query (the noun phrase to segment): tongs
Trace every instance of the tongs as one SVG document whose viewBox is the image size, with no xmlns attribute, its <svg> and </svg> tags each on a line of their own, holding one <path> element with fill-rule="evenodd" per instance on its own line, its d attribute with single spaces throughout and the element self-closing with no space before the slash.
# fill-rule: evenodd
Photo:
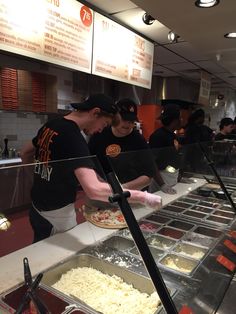
<svg viewBox="0 0 236 314">
<path fill-rule="evenodd" d="M 42 273 L 38 274 L 34 281 L 33 282 L 32 277 L 29 265 L 28 259 L 26 257 L 23 259 L 24 271 L 24 276 L 25 284 L 27 288 L 27 290 L 23 297 L 21 302 L 17 310 L 16 309 L 16 314 L 21 314 L 26 304 L 27 304 L 31 301 L 32 301 L 36 309 L 38 314 L 50 314 L 49 310 L 47 308 L 39 298 L 36 294 L 36 290 L 43 276 L 43 274 Z"/>
</svg>

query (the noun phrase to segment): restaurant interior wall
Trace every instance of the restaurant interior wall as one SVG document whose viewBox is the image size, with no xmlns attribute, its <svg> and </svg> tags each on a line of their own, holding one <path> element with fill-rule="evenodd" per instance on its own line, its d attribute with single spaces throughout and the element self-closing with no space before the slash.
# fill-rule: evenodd
<svg viewBox="0 0 236 314">
<path fill-rule="evenodd" d="M 8 67 L 13 69 L 22 70 L 54 76 L 57 80 L 57 109 L 64 109 L 71 102 L 80 100 L 81 96 L 78 92 L 72 91 L 72 71 L 51 65 L 38 61 L 29 60 L 19 56 L 13 55 L 1 54 L 0 63 L 0 67 L 4 68 Z M 0 110 L 0 147 L 3 147 L 3 141 L 6 136 L 9 140 L 9 148 L 13 148 L 19 151 L 23 144 L 34 136 L 36 132 L 52 115 L 47 113 L 37 113 L 29 112 L 26 110 L 19 111 L 5 110 Z"/>
</svg>

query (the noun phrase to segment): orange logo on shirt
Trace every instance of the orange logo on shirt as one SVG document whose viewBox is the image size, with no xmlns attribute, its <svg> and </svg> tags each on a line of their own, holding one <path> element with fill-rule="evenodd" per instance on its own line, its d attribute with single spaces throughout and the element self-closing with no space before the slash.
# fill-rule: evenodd
<svg viewBox="0 0 236 314">
<path fill-rule="evenodd" d="M 111 157 L 115 157 L 119 155 L 121 151 L 121 147 L 119 145 L 115 144 L 110 144 L 112 145 L 107 146 L 106 151 L 106 155 L 109 155 Z"/>
</svg>

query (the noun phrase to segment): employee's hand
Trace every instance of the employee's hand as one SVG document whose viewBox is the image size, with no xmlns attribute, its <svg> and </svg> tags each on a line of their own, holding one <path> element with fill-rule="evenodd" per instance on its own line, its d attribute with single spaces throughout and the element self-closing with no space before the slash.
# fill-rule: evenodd
<svg viewBox="0 0 236 314">
<path fill-rule="evenodd" d="M 189 184 L 195 183 L 194 182 L 194 180 L 189 178 L 182 177 L 180 180 L 180 183 Z"/>
<path fill-rule="evenodd" d="M 167 194 L 172 194 L 172 195 L 177 193 L 177 191 L 173 188 L 170 186 L 166 184 L 163 184 L 160 188 L 162 192 L 163 192 Z"/>
<path fill-rule="evenodd" d="M 151 208 L 158 210 L 162 207 L 162 198 L 160 196 L 149 193 L 146 190 L 144 193 L 144 205 Z"/>
</svg>

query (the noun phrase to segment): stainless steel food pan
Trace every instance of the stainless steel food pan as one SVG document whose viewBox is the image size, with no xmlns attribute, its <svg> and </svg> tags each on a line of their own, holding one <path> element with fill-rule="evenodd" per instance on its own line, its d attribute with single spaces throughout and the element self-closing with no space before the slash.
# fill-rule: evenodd
<svg viewBox="0 0 236 314">
<path fill-rule="evenodd" d="M 182 255 L 198 260 L 200 260 L 207 254 L 208 250 L 208 249 L 201 247 L 185 243 L 179 243 L 173 248 L 173 252 L 175 252 Z"/>
<path fill-rule="evenodd" d="M 152 255 L 155 260 L 159 260 L 164 254 L 164 251 L 156 248 L 154 247 L 149 247 L 150 250 Z M 131 253 L 138 256 L 140 259 L 141 257 L 137 248 L 135 246 L 134 248 L 130 250 L 130 254 Z"/>
<path fill-rule="evenodd" d="M 224 225 L 228 225 L 231 221 L 230 219 L 219 216 L 211 215 L 205 220 L 208 221 L 218 224 L 222 225 L 222 224 Z"/>
<path fill-rule="evenodd" d="M 127 239 L 123 237 L 118 236 L 114 236 L 104 241 L 103 244 L 106 246 L 117 249 L 117 250 L 122 251 L 127 250 L 134 247 L 135 245 L 134 241 Z"/>
<path fill-rule="evenodd" d="M 222 234 L 223 233 L 219 230 L 214 229 L 202 226 L 200 226 L 196 227 L 193 231 L 195 232 L 193 233 L 196 233 L 207 236 L 208 237 L 219 238 Z"/>
<path fill-rule="evenodd" d="M 160 260 L 160 264 L 174 271 L 176 271 L 190 276 L 193 272 L 196 267 L 197 267 L 198 263 L 197 261 L 183 257 L 178 255 L 172 254 L 167 254 L 165 257 Z"/>
<path fill-rule="evenodd" d="M 146 220 L 150 220 L 148 221 L 156 222 L 160 224 L 165 224 L 169 222 L 170 220 L 171 219 L 160 215 L 153 214 L 151 215 L 150 215 L 146 217 L 143 218 Z"/>
<path fill-rule="evenodd" d="M 188 232 L 183 239 L 184 241 L 199 245 L 210 248 L 215 242 L 215 239 L 210 237 L 209 237 L 199 234 L 192 232 Z"/>
<path fill-rule="evenodd" d="M 168 226 L 179 229 L 186 231 L 191 230 L 195 225 L 190 223 L 184 222 L 180 220 L 172 220 L 168 225 Z"/>
<path fill-rule="evenodd" d="M 146 292 L 146 293 L 150 294 L 155 290 L 151 281 L 151 280 L 146 277 L 137 274 L 133 272 L 123 268 L 107 262 L 91 255 L 85 254 L 79 254 L 65 262 L 60 264 L 49 270 L 45 272 L 42 281 L 43 284 L 50 287 L 56 283 L 61 277 L 61 275 L 74 268 L 81 267 L 91 267 L 104 273 L 110 275 L 116 275 L 123 279 L 126 283 L 131 284 L 137 289 L 142 292 Z"/>
<path fill-rule="evenodd" d="M 186 210 L 183 214 L 183 215 L 199 219 L 204 219 L 207 215 L 201 212 L 199 212 L 192 210 Z"/>
<path fill-rule="evenodd" d="M 165 250 L 169 249 L 177 243 L 175 242 L 177 241 L 173 240 L 157 235 L 152 235 L 146 240 L 148 244 L 149 245 L 159 249 Z"/>
</svg>

